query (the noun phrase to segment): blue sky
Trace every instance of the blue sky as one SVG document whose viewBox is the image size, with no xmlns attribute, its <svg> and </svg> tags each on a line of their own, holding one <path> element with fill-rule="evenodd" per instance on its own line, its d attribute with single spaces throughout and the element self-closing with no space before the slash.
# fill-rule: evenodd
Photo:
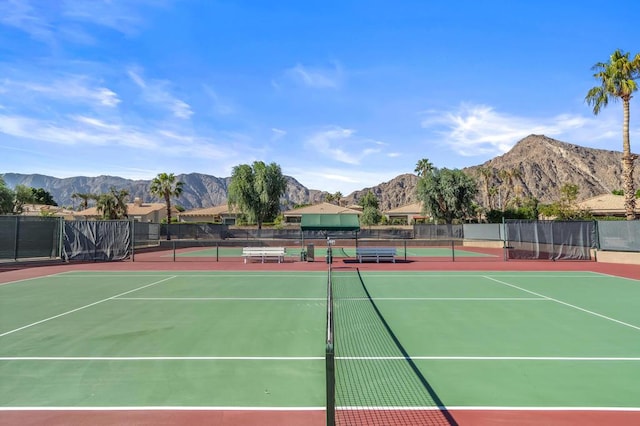
<svg viewBox="0 0 640 426">
<path fill-rule="evenodd" d="M 243 0 L 0 0 L 0 172 L 37 173 L 59 177 L 111 175 L 135 179 L 151 179 L 159 173 L 200 173 L 229 177 L 234 166 L 259 160 L 278 163 L 284 172 L 308 187 L 345 194 L 381 183 L 403 173 L 412 173 L 419 159 L 427 158 L 437 167 L 459 168 L 480 164 L 509 150 L 517 141 L 530 134 L 543 134 L 567 142 L 602 149 L 621 150 L 622 105 L 615 102 L 595 117 L 583 98 L 596 83 L 591 68 L 618 48 L 636 55 L 640 50 L 640 1 L 622 0 L 611 4 L 589 0 L 574 1 L 476 0 L 463 1 Z M 640 142 L 640 94 L 631 101 L 631 150 Z"/>
</svg>

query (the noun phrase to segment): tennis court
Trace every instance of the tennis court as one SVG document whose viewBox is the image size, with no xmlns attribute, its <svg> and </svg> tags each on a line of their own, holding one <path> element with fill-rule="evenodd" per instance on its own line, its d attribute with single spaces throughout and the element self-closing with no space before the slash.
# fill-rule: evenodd
<svg viewBox="0 0 640 426">
<path fill-rule="evenodd" d="M 300 263 L 239 266 L 234 271 L 156 271 L 130 262 L 65 268 L 58 274 L 53 267 L 41 276 L 10 281 L 0 286 L 0 424 L 128 423 L 133 424 L 325 424 L 327 396 L 326 352 L 328 274 L 326 264 Z M 637 424 L 640 417 L 640 285 L 636 279 L 580 270 L 582 265 L 569 272 L 549 262 L 549 271 L 418 271 L 415 264 L 362 266 L 336 261 L 331 276 L 333 298 L 336 424 L 515 424 Z"/>
<path fill-rule="evenodd" d="M 458 245 L 460 242 L 448 241 L 433 241 L 431 246 L 425 244 L 408 246 L 401 241 L 393 243 L 386 242 L 385 246 L 396 248 L 396 260 L 401 261 L 410 261 L 416 259 L 423 261 L 455 260 L 460 261 L 501 261 L 505 258 L 502 248 L 493 248 L 465 246 Z M 191 241 L 182 241 L 177 245 L 166 245 L 163 250 L 156 251 L 151 257 L 150 253 L 139 254 L 145 261 L 174 262 L 195 262 L 216 261 L 221 262 L 230 261 L 234 262 L 242 256 L 243 247 L 222 246 L 215 242 L 204 240 L 193 240 Z M 303 246 L 300 241 L 293 240 L 282 246 L 286 249 L 285 260 L 290 261 L 300 260 L 302 252 L 306 257 L 308 248 Z M 338 259 L 347 261 L 356 259 L 356 247 L 352 244 L 347 246 L 340 240 L 338 245 L 332 248 L 332 256 Z M 314 257 L 323 261 L 327 254 L 327 247 L 314 247 Z"/>
</svg>

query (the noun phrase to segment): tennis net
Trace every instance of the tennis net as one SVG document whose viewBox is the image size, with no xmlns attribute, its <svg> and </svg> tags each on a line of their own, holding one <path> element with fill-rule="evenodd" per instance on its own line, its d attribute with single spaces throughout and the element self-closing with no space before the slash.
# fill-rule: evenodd
<svg viewBox="0 0 640 426">
<path fill-rule="evenodd" d="M 327 425 L 456 425 L 455 421 L 439 399 L 434 390 L 411 359 L 387 323 L 364 283 L 359 270 L 333 271 L 329 268 L 328 290 L 327 341 Z"/>
</svg>

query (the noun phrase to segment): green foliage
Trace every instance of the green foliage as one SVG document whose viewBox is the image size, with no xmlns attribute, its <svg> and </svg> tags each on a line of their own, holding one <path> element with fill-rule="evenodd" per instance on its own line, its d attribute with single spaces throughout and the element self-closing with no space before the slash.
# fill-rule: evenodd
<svg viewBox="0 0 640 426">
<path fill-rule="evenodd" d="M 180 197 L 183 190 L 183 182 L 177 180 L 176 176 L 172 173 L 169 174 L 165 173 L 160 173 L 151 181 L 150 193 L 165 201 L 167 214 L 167 223 L 172 223 L 171 197 Z M 167 233 L 167 239 L 170 239 L 170 235 Z"/>
<path fill-rule="evenodd" d="M 48 205 L 52 206 L 56 206 L 58 205 L 54 200 L 51 194 L 47 191 L 42 188 L 31 188 L 32 193 L 33 197 L 33 202 L 36 204 Z"/>
<path fill-rule="evenodd" d="M 360 218 L 361 223 L 366 226 L 370 226 L 378 224 L 380 221 L 382 216 L 380 212 L 377 208 L 371 206 L 367 206 L 363 208 L 363 212 Z"/>
<path fill-rule="evenodd" d="M 557 220 L 590 220 L 594 218 L 590 211 L 579 208 L 576 202 L 579 193 L 579 189 L 578 185 L 567 183 L 560 188 L 561 196 L 560 200 L 547 205 L 539 205 L 539 213 L 546 217 L 551 217 Z"/>
<path fill-rule="evenodd" d="M 430 173 L 434 168 L 433 164 L 426 158 L 423 158 L 417 162 L 415 170 L 414 170 L 418 176 L 425 176 Z"/>
<path fill-rule="evenodd" d="M 14 191 L 9 188 L 5 183 L 4 179 L 0 176 L 0 214 L 11 214 L 13 211 L 13 202 L 15 195 Z"/>
<path fill-rule="evenodd" d="M 88 193 L 74 193 L 70 196 L 75 199 L 79 198 L 81 201 L 79 206 L 79 210 L 84 210 L 88 208 L 89 206 L 89 200 L 92 200 L 97 201 L 99 197 L 99 195 Z"/>
<path fill-rule="evenodd" d="M 370 191 L 368 191 L 362 198 L 359 202 L 359 205 L 363 207 L 363 209 L 369 207 L 377 209 L 379 208 L 379 202 L 376 196 Z"/>
<path fill-rule="evenodd" d="M 234 167 L 228 191 L 228 202 L 230 209 L 235 207 L 245 214 L 250 223 L 257 223 L 260 230 L 263 223 L 274 220 L 280 212 L 280 197 L 286 192 L 287 182 L 281 171 L 280 166 L 273 162 L 268 165 L 261 161 L 256 161 L 252 165 L 242 164 Z"/>
<path fill-rule="evenodd" d="M 104 220 L 114 220 L 123 219 L 128 217 L 126 200 L 129 195 L 128 189 L 117 190 L 113 187 L 111 187 L 110 192 L 105 194 L 100 194 L 97 198 L 97 203 L 96 205 L 97 211 L 101 213 Z"/>
<path fill-rule="evenodd" d="M 620 189 L 615 189 L 617 190 L 612 190 L 612 194 L 614 195 L 623 196 L 624 194 L 624 190 Z"/>
<path fill-rule="evenodd" d="M 23 210 L 25 204 L 29 204 L 34 202 L 33 192 L 32 194 L 31 188 L 23 185 L 16 185 L 14 192 L 13 209 L 13 214 L 22 214 Z"/>
<path fill-rule="evenodd" d="M 475 180 L 460 170 L 456 169 L 452 170 L 444 168 L 443 169 L 433 168 L 430 173 L 422 176 L 418 182 L 416 190 L 418 199 L 422 202 L 425 213 L 431 215 L 434 220 L 438 222 L 452 223 L 456 220 L 463 220 L 473 215 L 473 211 L 472 207 L 474 198 L 477 193 L 477 188 Z"/>
</svg>

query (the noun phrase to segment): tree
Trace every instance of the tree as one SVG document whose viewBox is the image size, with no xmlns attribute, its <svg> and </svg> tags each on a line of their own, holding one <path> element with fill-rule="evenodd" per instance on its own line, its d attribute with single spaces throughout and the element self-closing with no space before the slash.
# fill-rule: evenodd
<svg viewBox="0 0 640 426">
<path fill-rule="evenodd" d="M 174 174 L 160 173 L 151 181 L 150 192 L 154 195 L 164 200 L 166 205 L 167 217 L 167 224 L 171 224 L 171 197 L 179 197 L 183 190 L 183 182 L 177 180 L 176 176 Z M 168 225 L 167 240 L 171 239 L 170 233 Z"/>
<path fill-rule="evenodd" d="M 485 208 L 491 209 L 491 196 L 489 188 L 492 181 L 495 173 L 495 169 L 491 167 L 479 167 L 477 170 L 478 175 L 482 180 L 484 190 L 485 202 Z"/>
<path fill-rule="evenodd" d="M 516 168 L 510 169 L 504 169 L 499 171 L 498 175 L 502 181 L 502 185 L 501 185 L 504 189 L 504 199 L 502 200 L 501 207 L 504 209 L 508 205 L 510 198 L 511 193 L 514 188 L 514 178 L 519 178 L 523 175 L 520 170 Z"/>
<path fill-rule="evenodd" d="M 428 159 L 424 158 L 424 159 L 419 160 L 416 165 L 415 171 L 418 176 L 424 176 L 431 172 L 434 168 L 433 165 Z"/>
<path fill-rule="evenodd" d="M 31 188 L 32 193 L 33 197 L 33 201 L 35 204 L 39 204 L 53 206 L 57 206 L 57 204 L 54 200 L 52 195 L 47 191 L 42 188 Z"/>
<path fill-rule="evenodd" d="M 244 214 L 251 223 L 257 223 L 259 230 L 264 222 L 274 220 L 280 212 L 280 197 L 284 195 L 287 187 L 287 181 L 281 171 L 280 166 L 275 163 L 266 164 L 261 161 L 255 161 L 251 166 L 244 164 L 234 166 L 228 190 L 228 204 L 230 208 L 236 207 Z"/>
<path fill-rule="evenodd" d="M 89 206 L 89 200 L 92 200 L 97 201 L 99 196 L 89 193 L 74 193 L 70 196 L 74 199 L 80 198 L 81 200 L 79 207 L 80 210 L 86 210 Z"/>
<path fill-rule="evenodd" d="M 97 211 L 102 213 L 102 218 L 105 220 L 116 220 L 126 218 L 128 214 L 127 211 L 126 199 L 129 195 L 128 190 L 117 190 L 111 186 L 110 193 L 102 194 L 97 197 L 97 202 L 96 207 Z"/>
<path fill-rule="evenodd" d="M 636 79 L 640 78 L 640 52 L 631 60 L 629 52 L 625 53 L 618 49 L 611 54 L 608 63 L 598 62 L 591 69 L 597 72 L 592 76 L 600 81 L 600 85 L 592 88 L 588 91 L 585 100 L 593 109 L 593 114 L 598 115 L 602 108 L 606 107 L 610 101 L 622 100 L 623 108 L 623 127 L 622 131 L 623 149 L 622 160 L 626 218 L 630 220 L 636 219 L 635 210 L 635 191 L 633 178 L 634 164 L 637 156 L 631 153 L 629 132 L 630 102 L 632 95 L 638 88 Z"/>
<path fill-rule="evenodd" d="M 32 193 L 31 188 L 24 185 L 16 185 L 14 192 L 13 209 L 13 214 L 20 214 L 23 212 L 23 208 L 25 204 L 33 203 L 34 198 Z"/>
<path fill-rule="evenodd" d="M 379 210 L 379 202 L 376 196 L 369 190 L 362 198 L 359 203 L 363 208 L 363 212 L 361 216 L 361 221 L 364 225 L 369 226 L 374 225 L 379 223 L 382 217 L 382 215 Z"/>
<path fill-rule="evenodd" d="M 0 214 L 9 214 L 13 212 L 13 203 L 15 195 L 14 191 L 9 188 L 6 184 L 3 178 L 0 175 Z"/>
<path fill-rule="evenodd" d="M 453 223 L 454 220 L 462 220 L 472 215 L 472 211 L 474 198 L 477 193 L 477 185 L 475 180 L 460 170 L 456 169 L 452 170 L 444 168 L 443 169 L 433 168 L 431 173 L 423 176 L 418 182 L 416 190 L 418 200 L 422 201 L 424 212 L 432 216 L 435 220 L 447 223 Z"/>
</svg>

